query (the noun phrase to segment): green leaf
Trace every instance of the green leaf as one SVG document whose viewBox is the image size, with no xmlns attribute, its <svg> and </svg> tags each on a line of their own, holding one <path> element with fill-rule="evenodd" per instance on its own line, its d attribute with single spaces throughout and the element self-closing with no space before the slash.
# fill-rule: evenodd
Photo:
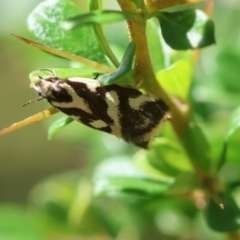
<svg viewBox="0 0 240 240">
<path fill-rule="evenodd" d="M 172 184 L 174 181 L 174 177 L 170 176 L 170 175 L 163 171 L 159 168 L 155 168 L 150 162 L 148 158 L 148 154 L 149 150 L 145 150 L 141 149 L 132 157 L 132 161 L 133 161 L 135 166 L 139 169 L 143 169 L 142 170 L 153 178 L 155 178 L 159 180 L 159 181 L 166 182 L 170 184 Z"/>
<path fill-rule="evenodd" d="M 216 72 L 216 78 L 230 94 L 235 93 L 238 95 L 240 90 L 239 78 L 235 76 L 240 76 L 240 70 L 239 66 L 240 58 L 239 53 L 234 49 L 235 50 L 226 48 L 217 55 L 216 60 L 217 62 L 216 67 L 217 65 Z"/>
<path fill-rule="evenodd" d="M 167 44 L 172 48 L 178 50 L 185 50 L 189 49 L 202 48 L 210 45 L 215 43 L 214 34 L 214 25 L 212 21 L 208 19 L 204 12 L 197 10 L 186 10 L 188 11 L 174 12 L 173 13 L 165 12 L 161 13 L 158 17 L 160 24 L 162 32 L 163 37 Z"/>
<path fill-rule="evenodd" d="M 118 82 L 125 83 L 129 85 L 133 85 L 134 83 L 132 78 L 130 78 L 130 76 L 126 79 L 122 78 L 123 76 L 131 70 L 134 56 L 136 47 L 136 45 L 134 42 L 130 42 L 125 52 L 119 67 L 115 72 L 108 74 L 103 75 L 99 80 L 102 84 L 107 85 L 112 84 Z M 127 80 L 127 82 L 125 81 L 123 80 Z"/>
<path fill-rule="evenodd" d="M 221 209 L 211 198 L 209 201 L 207 206 L 205 210 L 205 214 L 206 220 L 208 224 L 213 230 L 221 232 L 230 232 L 235 231 L 240 228 L 240 210 L 237 205 L 232 196 L 227 193 L 225 193 L 219 195 L 224 205 L 224 209 Z"/>
<path fill-rule="evenodd" d="M 210 163 L 211 161 L 209 156 L 210 152 L 210 149 L 209 144 L 201 128 L 197 125 L 191 122 L 185 131 L 181 139 L 183 146 L 187 152 L 189 157 L 194 164 L 195 165 L 201 168 L 204 172 L 209 172 Z"/>
<path fill-rule="evenodd" d="M 40 3 L 32 12 L 29 16 L 28 21 L 28 27 L 30 31 L 36 40 L 38 42 L 45 45 L 59 49 L 62 49 L 68 52 L 88 58 L 96 61 L 100 63 L 106 63 L 103 51 L 99 45 L 93 30 L 91 26 L 86 26 L 73 32 L 68 32 L 63 30 L 60 26 L 60 22 L 65 19 L 81 14 L 80 9 L 69 0 L 47 0 Z"/>
<path fill-rule="evenodd" d="M 45 181 L 41 182 L 32 189 L 29 195 L 29 200 L 32 204 L 43 212 L 55 219 L 61 222 L 66 222 L 68 217 L 70 207 L 72 206 L 74 198 L 75 198 L 77 189 L 77 184 L 79 181 L 79 173 L 75 172 L 74 173 L 70 173 L 53 176 Z"/>
<path fill-rule="evenodd" d="M 192 68 L 189 63 L 189 62 L 184 60 L 180 60 L 173 65 L 169 68 L 164 70 L 159 71 L 156 75 L 159 82 L 164 89 L 171 94 L 180 98 L 183 100 L 187 100 L 188 97 L 191 84 L 192 76 Z"/>
<path fill-rule="evenodd" d="M 158 169 L 160 171 L 166 174 L 171 176 L 175 176 L 177 174 L 181 171 L 192 171 L 192 168 L 187 156 L 182 147 L 176 143 L 168 139 L 164 138 L 157 138 L 159 139 L 155 140 L 154 144 L 149 150 L 146 156 L 149 161 L 151 165 Z"/>
<path fill-rule="evenodd" d="M 240 130 L 240 107 L 238 108 L 233 112 L 229 122 L 229 125 L 226 137 L 226 139 L 228 142 L 230 138 Z"/>
<path fill-rule="evenodd" d="M 95 169 L 94 178 L 94 191 L 96 195 L 107 194 L 113 196 L 113 195 L 124 194 L 131 196 L 135 196 L 141 199 L 152 197 L 162 194 L 169 186 L 169 182 L 165 182 L 161 181 L 156 177 L 151 176 L 149 173 L 145 172 L 141 169 L 136 167 L 131 160 L 124 157 L 115 158 L 106 160 L 102 163 Z"/>
<path fill-rule="evenodd" d="M 222 146 L 220 157 L 218 163 L 218 170 L 223 166 L 227 159 L 227 152 L 230 139 L 237 133 L 239 132 L 240 128 L 240 107 L 233 112 L 228 125 L 228 129 Z"/>
<path fill-rule="evenodd" d="M 146 27 L 147 33 L 147 37 L 149 52 L 153 66 L 154 70 L 154 72 L 156 72 L 165 67 L 165 58 L 163 48 L 163 40 L 161 39 L 159 39 L 159 33 L 158 29 L 159 27 L 155 20 L 153 19 L 149 19 L 147 22 L 147 29 Z"/>
<path fill-rule="evenodd" d="M 124 20 L 128 18 L 139 18 L 139 15 L 135 13 L 131 12 L 121 11 L 103 10 L 105 11 L 96 10 L 89 13 L 87 13 L 75 16 L 67 19 L 61 22 L 61 27 L 66 30 L 72 30 L 76 28 L 84 26 L 88 24 L 92 25 L 93 24 L 99 24 L 112 23 L 118 21 Z"/>
<path fill-rule="evenodd" d="M 66 228 L 61 224 L 61 225 L 56 222 L 51 221 L 47 217 L 43 212 L 38 211 L 34 208 L 32 208 L 17 204 L 5 204 L 1 203 L 0 208 L 0 239 L 9 240 L 40 240 L 47 239 L 50 232 L 59 232 L 67 234 Z"/>
<path fill-rule="evenodd" d="M 133 2 L 134 2 L 134 3 L 138 9 L 144 9 L 145 8 L 145 4 L 143 0 L 129 0 Z"/>
<path fill-rule="evenodd" d="M 172 195 L 182 195 L 188 193 L 197 189 L 198 188 L 200 188 L 199 181 L 195 173 L 183 172 L 176 176 L 176 177 L 174 182 L 167 191 L 166 193 Z"/>
<path fill-rule="evenodd" d="M 222 181 L 220 182 L 224 182 L 225 186 L 227 186 L 227 188 L 232 190 L 233 189 L 235 190 L 236 188 L 239 189 L 240 183 L 240 164 L 238 163 L 230 162 L 226 162 L 221 168 L 219 172 L 218 173 L 218 178 Z M 238 192 L 238 195 L 236 199 L 240 199 L 240 192 Z"/>
<path fill-rule="evenodd" d="M 52 139 L 55 134 L 56 134 L 65 127 L 73 121 L 74 121 L 73 119 L 67 116 L 65 116 L 61 118 L 56 120 L 49 128 L 48 131 L 48 138 L 49 140 Z"/>
</svg>

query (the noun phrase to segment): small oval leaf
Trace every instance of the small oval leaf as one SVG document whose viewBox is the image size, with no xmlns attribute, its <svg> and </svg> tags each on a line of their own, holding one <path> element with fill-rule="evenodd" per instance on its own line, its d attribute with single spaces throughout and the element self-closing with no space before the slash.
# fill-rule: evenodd
<svg viewBox="0 0 240 240">
<path fill-rule="evenodd" d="M 137 196 L 141 199 L 152 197 L 161 194 L 166 191 L 170 184 L 169 182 L 164 182 L 152 176 L 146 172 L 134 165 L 134 163 L 128 159 L 124 157 L 120 157 L 107 160 L 102 163 L 95 169 L 94 180 L 94 191 L 96 195 L 108 194 L 112 195 L 116 195 L 121 192 L 130 196 L 132 195 Z"/>
<path fill-rule="evenodd" d="M 158 169 L 162 172 L 166 174 L 171 176 L 175 176 L 181 171 L 192 171 L 192 167 L 190 163 L 186 154 L 181 146 L 174 142 L 168 139 L 164 138 L 158 138 L 160 139 L 156 139 L 153 145 L 149 151 L 147 152 L 147 156 L 146 156 L 151 165 Z"/>
<path fill-rule="evenodd" d="M 68 32 L 64 30 L 60 27 L 60 22 L 65 19 L 81 14 L 80 9 L 70 1 L 66 0 L 48 0 L 40 3 L 31 13 L 28 18 L 28 27 L 30 31 L 38 42 L 45 45 L 59 49 L 62 49 L 70 53 L 82 56 L 101 63 L 106 63 L 104 55 L 101 48 L 98 43 L 93 30 L 91 26 L 86 26 L 82 28 L 72 32 Z"/>
<path fill-rule="evenodd" d="M 240 107 L 236 109 L 232 114 L 230 119 L 229 126 L 226 138 L 227 138 L 228 141 L 234 134 L 240 130 Z"/>
<path fill-rule="evenodd" d="M 181 140 L 183 145 L 189 156 L 194 164 L 206 172 L 209 172 L 211 160 L 210 159 L 210 147 L 206 137 L 204 133 L 200 127 L 192 122 L 192 123 L 189 124 L 184 133 Z"/>
<path fill-rule="evenodd" d="M 192 68 L 188 61 L 184 60 L 180 60 L 170 67 L 170 68 L 159 71 L 156 76 L 162 87 L 168 92 L 182 99 L 182 100 L 186 100 L 188 97 L 191 84 L 192 76 Z"/>
<path fill-rule="evenodd" d="M 224 209 L 221 209 L 216 203 L 214 200 L 210 199 L 207 206 L 205 210 L 205 216 L 208 224 L 213 230 L 221 232 L 230 232 L 235 231 L 240 228 L 240 210 L 237 205 L 232 196 L 227 193 L 223 193 L 225 194 L 219 194 L 220 197 L 224 205 Z"/>
<path fill-rule="evenodd" d="M 184 50 L 191 49 L 202 48 L 215 43 L 214 32 L 214 25 L 212 21 L 208 19 L 204 12 L 197 10 L 186 10 L 188 11 L 172 12 L 174 13 L 165 12 L 161 13 L 158 18 L 159 19 L 163 37 L 167 44 L 172 48 L 178 50 Z"/>
<path fill-rule="evenodd" d="M 61 118 L 56 120 L 49 128 L 48 131 L 48 138 L 49 140 L 52 139 L 55 134 L 56 134 L 66 126 L 72 122 L 73 121 L 74 121 L 73 119 L 67 116 L 65 116 Z"/>
<path fill-rule="evenodd" d="M 228 125 L 228 129 L 223 143 L 220 156 L 218 162 L 218 169 L 219 169 L 223 166 L 227 159 L 227 154 L 229 142 L 232 136 L 239 132 L 240 128 L 240 107 L 236 109 L 232 114 Z"/>
</svg>

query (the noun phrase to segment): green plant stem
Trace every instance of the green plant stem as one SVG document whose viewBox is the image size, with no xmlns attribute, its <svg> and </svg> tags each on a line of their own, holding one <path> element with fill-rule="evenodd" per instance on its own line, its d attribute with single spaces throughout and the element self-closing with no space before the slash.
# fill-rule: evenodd
<svg viewBox="0 0 240 240">
<path fill-rule="evenodd" d="M 98 39 L 98 41 L 101 46 L 103 50 L 112 62 L 117 69 L 119 67 L 119 63 L 116 57 L 112 51 L 104 34 L 102 28 L 102 26 L 94 24 L 93 27 L 95 33 Z M 92 11 L 100 9 L 98 1 L 90 1 L 89 6 L 90 10 Z"/>
<path fill-rule="evenodd" d="M 209 164 L 210 160 L 208 155 L 202 151 L 192 131 L 191 127 L 191 123 L 189 120 L 189 107 L 184 106 L 170 98 L 162 88 L 157 81 L 153 69 L 148 48 L 146 32 L 146 22 L 148 17 L 148 13 L 144 12 L 140 9 L 138 9 L 133 1 L 117 0 L 122 10 L 137 13 L 143 18 L 137 21 L 133 19 L 128 19 L 127 22 L 130 40 L 136 43 L 136 47 L 134 69 L 134 77 L 137 85 L 142 87 L 148 93 L 156 97 L 164 100 L 168 106 L 169 106 L 172 118 L 171 123 L 175 132 L 179 138 L 189 156 L 197 176 L 201 182 L 203 187 L 212 198 L 216 200 L 217 204 L 222 206 L 221 200 L 219 198 L 215 189 L 215 182 L 210 173 Z M 192 149 L 196 150 L 194 153 Z"/>
</svg>

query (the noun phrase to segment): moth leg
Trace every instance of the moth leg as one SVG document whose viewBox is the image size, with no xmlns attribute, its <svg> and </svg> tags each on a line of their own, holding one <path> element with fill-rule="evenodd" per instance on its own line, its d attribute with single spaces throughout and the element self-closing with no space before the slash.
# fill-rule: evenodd
<svg viewBox="0 0 240 240">
<path fill-rule="evenodd" d="M 98 79 L 99 76 L 103 74 L 102 73 L 96 72 L 92 73 L 96 76 L 93 77 L 93 79 Z"/>
<path fill-rule="evenodd" d="M 44 99 L 41 95 L 40 97 L 37 98 L 29 101 L 23 104 L 22 107 L 24 107 L 32 103 L 40 101 Z"/>
<path fill-rule="evenodd" d="M 54 69 L 46 68 L 38 68 L 38 70 L 43 71 L 47 71 L 51 73 L 52 73 L 52 74 L 56 79 L 57 75 Z"/>
</svg>

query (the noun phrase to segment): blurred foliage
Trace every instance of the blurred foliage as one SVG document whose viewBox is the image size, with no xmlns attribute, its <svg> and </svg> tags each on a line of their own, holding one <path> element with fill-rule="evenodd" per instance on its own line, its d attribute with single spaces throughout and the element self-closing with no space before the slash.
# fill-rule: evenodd
<svg viewBox="0 0 240 240">
<path fill-rule="evenodd" d="M 165 124 L 160 137 L 156 137 L 150 150 L 143 150 L 127 144 L 115 137 L 89 129 L 64 117 L 55 123 L 49 133 L 50 138 L 58 132 L 56 138 L 62 145 L 52 146 L 53 150 L 49 155 L 45 147 L 41 149 L 48 164 L 54 158 L 56 167 L 61 156 L 66 163 L 72 158 L 78 159 L 84 166 L 70 166 L 67 170 L 63 167 L 55 171 L 64 173 L 54 174 L 46 172 L 48 176 L 33 187 L 28 196 L 28 204 L 24 206 L 16 203 L 0 203 L 0 239 L 132 239 L 192 239 L 197 240 L 216 239 L 239 239 L 240 211 L 240 169 L 239 165 L 240 119 L 240 94 L 239 67 L 240 49 L 237 41 L 240 31 L 237 23 L 240 19 L 238 2 L 233 1 L 216 1 L 211 21 L 203 11 L 204 4 L 191 4 L 191 9 L 187 6 L 175 6 L 169 9 L 153 9 L 147 24 L 147 30 L 150 54 L 158 82 L 170 96 L 175 97 L 177 102 L 191 106 L 191 115 L 189 123 L 182 137 L 178 138 L 169 123 Z M 89 13 L 80 3 L 80 8 L 66 0 L 48 0 L 39 3 L 29 16 L 28 27 L 36 41 L 113 66 L 117 64 L 116 59 L 123 55 L 128 39 L 119 42 L 119 32 L 107 25 L 105 32 L 99 29 L 99 24 L 113 22 L 125 19 L 139 19 L 133 14 L 116 14 L 115 10 L 103 11 L 96 1 L 90 1 Z M 74 153 L 71 149 L 63 156 L 64 146 L 68 143 L 83 147 L 81 151 Z M 77 30 L 65 32 L 58 23 L 70 17 L 66 22 Z M 192 49 L 199 48 L 213 44 L 216 39 L 217 44 L 201 50 L 200 58 L 196 57 L 199 52 L 192 53 Z M 67 67 L 74 65 L 66 61 L 55 58 L 57 62 Z M 33 129 L 29 136 L 34 145 L 36 136 Z M 134 2 L 145 11 L 141 1 L 134 0 Z M 224 209 L 220 209 L 219 202 L 224 203 Z M 62 133 L 58 131 L 70 123 Z M 32 60 L 37 66 L 39 58 Z M 14 88 L 14 94 L 19 94 L 19 90 Z M 107 46 L 109 39 L 112 52 Z M 105 5 L 111 9 L 112 2 Z M 21 144 L 19 140 L 11 145 Z M 39 61 L 44 62 L 45 54 Z"/>
</svg>

